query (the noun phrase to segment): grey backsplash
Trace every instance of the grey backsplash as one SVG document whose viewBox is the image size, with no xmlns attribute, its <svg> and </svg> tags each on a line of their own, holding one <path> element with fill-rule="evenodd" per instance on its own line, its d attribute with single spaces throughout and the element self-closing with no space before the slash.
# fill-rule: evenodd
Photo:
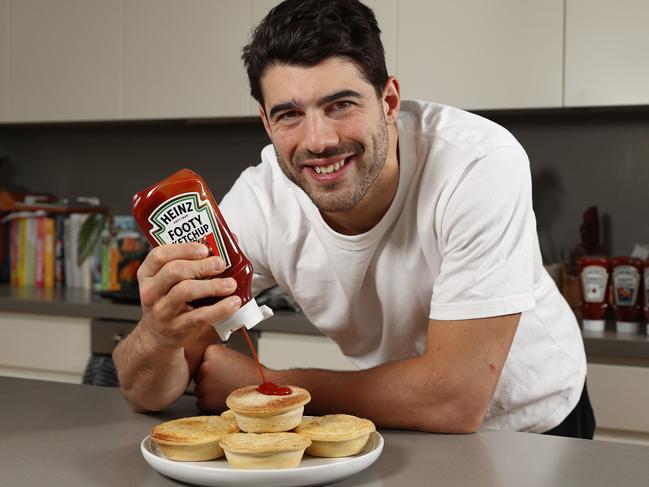
<svg viewBox="0 0 649 487">
<path fill-rule="evenodd" d="M 259 121 L 245 121 L 200 123 L 170 122 L 28 125 L 0 127 L 0 157 L 11 157 L 12 163 L 11 184 L 25 186 L 32 191 L 52 192 L 59 196 L 97 196 L 116 213 L 129 213 L 130 198 L 136 192 L 182 167 L 194 169 L 206 179 L 217 200 L 225 193 L 243 169 L 258 162 L 260 149 L 269 142 Z M 534 202 L 542 250 L 546 263 L 559 261 L 562 249 L 572 248 L 579 240 L 579 227 L 583 210 L 596 204 L 600 212 L 604 244 L 613 255 L 629 254 L 635 243 L 649 243 L 649 110 L 561 110 L 560 111 L 492 112 L 482 114 L 508 128 L 521 142 L 530 157 L 534 187 Z"/>
</svg>

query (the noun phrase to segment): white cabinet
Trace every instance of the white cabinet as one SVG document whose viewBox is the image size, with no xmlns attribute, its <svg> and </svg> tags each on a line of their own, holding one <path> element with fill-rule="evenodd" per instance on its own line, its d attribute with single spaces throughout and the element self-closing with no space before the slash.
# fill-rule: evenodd
<svg viewBox="0 0 649 487">
<path fill-rule="evenodd" d="M 649 104 L 649 3 L 645 0 L 567 0 L 566 17 L 565 106 L 630 105 Z"/>
<path fill-rule="evenodd" d="M 240 49 L 246 41 L 249 32 L 251 6 L 250 1 L 236 0 L 129 0 L 124 3 L 124 118 L 230 117 L 247 115 L 249 103 L 247 80 L 241 59 Z"/>
<path fill-rule="evenodd" d="M 87 362 L 90 357 L 90 320 L 86 318 L 50 316 L 2 312 L 0 316 L 0 375 L 75 383 L 81 383 Z"/>
<path fill-rule="evenodd" d="M 344 356 L 337 345 L 327 337 L 323 336 L 273 332 L 262 332 L 259 337 L 257 347 L 260 361 L 266 366 L 275 369 L 302 368 L 320 368 L 334 370 L 356 370 L 356 368 L 348 358 Z"/>
<path fill-rule="evenodd" d="M 403 97 L 430 100 L 470 109 L 561 107 L 562 102 L 563 14 L 563 0 L 522 1 L 518 0 L 495 0 L 487 2 L 472 0 L 406 0 L 398 3 L 398 27 L 397 72 L 400 79 Z"/>
<path fill-rule="evenodd" d="M 115 119 L 121 117 L 121 54 L 120 33 L 121 29 L 120 4 L 112 0 L 8 0 L 8 19 L 5 23 L 8 31 L 8 119 L 17 122 L 29 121 Z"/>
<path fill-rule="evenodd" d="M 649 367 L 644 367 L 609 365 L 588 363 L 588 389 L 597 424 L 596 439 L 639 443 L 649 445 L 649 387 Z"/>
<path fill-rule="evenodd" d="M 7 120 L 8 100 L 8 53 L 9 41 L 8 18 L 8 0 L 0 0 L 0 122 Z"/>
</svg>

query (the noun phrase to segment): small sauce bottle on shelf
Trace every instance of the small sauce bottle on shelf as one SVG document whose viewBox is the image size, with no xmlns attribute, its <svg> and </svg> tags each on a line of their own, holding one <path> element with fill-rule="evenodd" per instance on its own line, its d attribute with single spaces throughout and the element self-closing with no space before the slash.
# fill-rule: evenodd
<svg viewBox="0 0 649 487">
<path fill-rule="evenodd" d="M 226 342 L 232 332 L 245 326 L 248 330 L 274 313 L 266 306 L 258 306 L 252 295 L 251 287 L 253 271 L 252 266 L 237 244 L 204 180 L 199 175 L 188 169 L 182 169 L 159 182 L 135 194 L 132 200 L 132 212 L 147 239 L 154 247 L 159 245 L 188 242 L 202 242 L 211 250 L 210 254 L 222 257 L 226 265 L 225 271 L 218 277 L 233 277 L 237 283 L 237 289 L 233 292 L 241 298 L 242 306 L 229 318 L 213 324 L 221 339 Z M 213 297 L 195 301 L 190 304 L 196 306 L 209 305 L 218 302 L 223 297 Z"/>
<path fill-rule="evenodd" d="M 614 300 L 613 304 L 616 317 L 616 330 L 621 333 L 637 333 L 639 329 L 639 324 L 641 312 L 641 296 L 640 292 L 642 276 L 642 263 L 640 259 L 626 256 L 614 258 L 612 264 L 612 280 Z"/>
<path fill-rule="evenodd" d="M 582 316 L 582 321 L 584 330 L 593 331 L 604 331 L 606 316 L 609 307 L 608 300 L 608 288 L 611 269 L 611 262 L 609 258 L 605 256 L 584 256 L 579 259 L 578 264 L 581 287 L 581 298 L 579 306 Z"/>
</svg>

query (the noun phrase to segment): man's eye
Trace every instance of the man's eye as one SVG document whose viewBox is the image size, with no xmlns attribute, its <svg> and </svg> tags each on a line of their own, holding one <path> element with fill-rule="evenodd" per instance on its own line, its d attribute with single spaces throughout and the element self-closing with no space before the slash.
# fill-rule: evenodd
<svg viewBox="0 0 649 487">
<path fill-rule="evenodd" d="M 277 119 L 278 121 L 285 120 L 291 120 L 297 117 L 298 115 L 299 114 L 295 111 L 289 111 L 280 114 Z"/>
<path fill-rule="evenodd" d="M 343 110 L 347 108 L 353 104 L 349 101 L 338 101 L 334 103 L 334 109 L 337 110 Z"/>
</svg>

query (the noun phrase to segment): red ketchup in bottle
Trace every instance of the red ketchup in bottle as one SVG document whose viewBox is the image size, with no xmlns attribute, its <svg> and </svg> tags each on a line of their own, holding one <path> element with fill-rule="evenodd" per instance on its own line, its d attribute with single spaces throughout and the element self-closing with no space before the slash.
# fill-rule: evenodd
<svg viewBox="0 0 649 487">
<path fill-rule="evenodd" d="M 202 242 L 209 248 L 211 254 L 222 257 L 226 266 L 220 277 L 233 277 L 238 284 L 234 293 L 240 297 L 242 302 L 241 308 L 228 318 L 212 324 L 221 338 L 225 342 L 234 330 L 241 329 L 245 334 L 262 376 L 262 386 L 266 383 L 259 361 L 245 330 L 251 328 L 274 313 L 266 306 L 258 306 L 252 295 L 251 289 L 253 269 L 251 264 L 239 247 L 233 236 L 204 180 L 199 175 L 188 169 L 182 169 L 154 185 L 143 190 L 134 195 L 132 201 L 132 212 L 147 239 L 154 247 L 159 245 L 189 242 Z M 208 305 L 218 302 L 223 297 L 213 297 L 195 301 L 190 304 L 196 306 Z"/>
<path fill-rule="evenodd" d="M 639 328 L 639 321 L 641 312 L 640 295 L 640 290 L 642 278 L 642 263 L 640 259 L 624 256 L 626 257 L 614 257 L 612 264 L 612 281 L 614 300 L 614 306 L 616 317 L 616 328 L 618 332 L 627 333 L 637 333 Z"/>
<path fill-rule="evenodd" d="M 606 314 L 608 310 L 608 291 L 609 279 L 611 271 L 611 263 L 609 258 L 605 256 L 584 256 L 579 259 L 578 263 L 581 286 L 581 300 L 579 305 L 582 316 L 582 321 L 584 330 L 595 331 L 604 331 Z"/>
</svg>

